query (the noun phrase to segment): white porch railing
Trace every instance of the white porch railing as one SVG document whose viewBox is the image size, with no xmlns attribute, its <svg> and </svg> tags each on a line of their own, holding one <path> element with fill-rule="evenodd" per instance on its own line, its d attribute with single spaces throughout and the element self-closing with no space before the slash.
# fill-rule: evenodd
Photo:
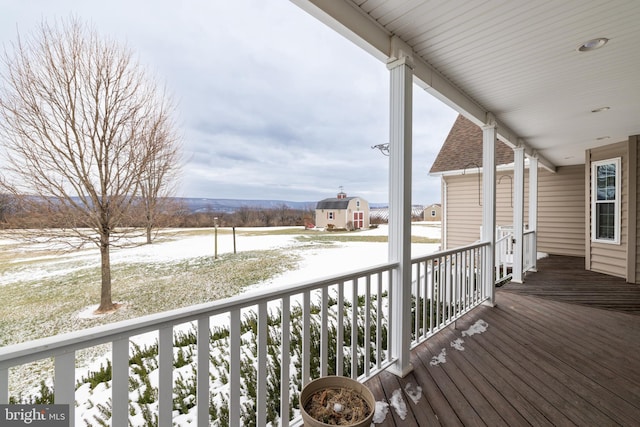
<svg viewBox="0 0 640 427">
<path fill-rule="evenodd" d="M 487 299 L 482 272 L 483 263 L 490 246 L 486 243 L 479 243 L 452 250 L 440 252 L 413 260 L 412 307 L 412 348 L 416 346 L 472 309 Z"/>
<path fill-rule="evenodd" d="M 115 426 L 127 426 L 130 414 L 138 416 L 140 411 L 155 412 L 150 416 L 160 426 L 171 426 L 176 414 L 174 390 L 177 380 L 177 361 L 186 358 L 195 377 L 190 381 L 195 395 L 187 411 L 197 425 L 209 425 L 212 419 L 222 420 L 220 425 L 287 425 L 300 423 L 297 401 L 301 387 L 312 378 L 331 374 L 347 376 L 364 381 L 392 364 L 389 349 L 393 334 L 408 328 L 391 324 L 390 301 L 395 297 L 390 281 L 397 264 L 389 263 L 348 274 L 236 297 L 6 347 L 0 349 L 0 404 L 16 400 L 9 380 L 28 363 L 52 358 L 55 403 L 70 403 L 71 425 L 83 425 L 76 364 L 83 364 L 82 351 L 106 344 L 110 349 L 110 400 L 90 403 L 107 408 L 108 416 L 104 421 Z M 489 243 L 481 243 L 454 250 L 437 253 L 413 260 L 413 301 L 412 347 L 416 345 L 483 301 L 485 297 L 481 268 Z M 140 403 L 130 388 L 140 367 L 134 364 L 132 354 L 140 349 L 143 334 L 155 337 L 155 346 L 150 346 L 157 361 L 153 363 L 153 382 L 147 382 L 155 399 L 154 404 Z M 190 325 L 194 339 L 187 352 L 175 348 L 177 338 L 185 336 L 185 324 Z M 213 360 L 222 360 L 223 370 L 215 364 Z"/>
<path fill-rule="evenodd" d="M 512 278 L 512 271 L 510 270 L 513 266 L 514 243 L 513 242 L 514 235 L 512 226 L 497 226 L 496 231 L 495 260 L 495 280 L 496 284 Z"/>
<path fill-rule="evenodd" d="M 502 282 L 511 278 L 513 273 L 509 270 L 513 267 L 514 245 L 514 234 L 512 226 L 498 226 L 496 229 L 496 250 L 495 254 L 496 284 Z M 523 232 L 523 274 L 528 271 L 535 270 L 537 261 L 536 240 L 536 232 L 533 230 Z"/>
</svg>

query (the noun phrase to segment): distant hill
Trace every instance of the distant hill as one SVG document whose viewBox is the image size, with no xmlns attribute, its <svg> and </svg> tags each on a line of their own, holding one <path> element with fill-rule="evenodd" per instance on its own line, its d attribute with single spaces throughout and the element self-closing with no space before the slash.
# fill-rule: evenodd
<svg viewBox="0 0 640 427">
<path fill-rule="evenodd" d="M 261 200 L 239 199 L 223 199 L 201 198 L 175 198 L 179 201 L 183 202 L 191 213 L 204 212 L 219 212 L 232 213 L 237 211 L 242 208 L 261 209 L 276 209 L 280 208 L 284 205 L 291 209 L 308 210 L 315 210 L 317 201 L 298 202 L 279 200 Z M 388 204 L 378 203 L 370 203 L 370 208 L 385 207 Z"/>
<path fill-rule="evenodd" d="M 274 209 L 279 208 L 285 205 L 289 208 L 294 209 L 315 209 L 316 202 L 296 202 L 277 200 L 258 200 L 236 199 L 222 199 L 200 198 L 177 198 L 186 205 L 190 212 L 218 212 L 233 213 L 241 208 L 262 209 Z"/>
</svg>

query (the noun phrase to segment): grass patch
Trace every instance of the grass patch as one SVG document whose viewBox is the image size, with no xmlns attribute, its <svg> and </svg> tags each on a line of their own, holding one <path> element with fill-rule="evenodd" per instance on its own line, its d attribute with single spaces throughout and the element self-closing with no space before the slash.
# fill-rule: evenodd
<svg viewBox="0 0 640 427">
<path fill-rule="evenodd" d="M 198 257 L 177 262 L 118 264 L 112 266 L 112 300 L 127 304 L 115 313 L 97 319 L 78 319 L 77 315 L 82 309 L 99 301 L 100 283 L 100 266 L 81 268 L 68 274 L 57 275 L 49 279 L 23 280 L 1 286 L 3 303 L 0 307 L 0 346 L 7 345 L 159 312 L 215 300 L 235 295 L 246 286 L 262 282 L 295 267 L 299 259 L 298 255 L 275 250 L 263 250 L 221 255 L 216 261 L 211 257 Z"/>
<path fill-rule="evenodd" d="M 324 235 L 298 236 L 297 240 L 304 243 L 311 242 L 319 243 L 350 242 L 360 242 L 383 243 L 388 243 L 388 236 L 369 236 L 354 234 L 341 234 L 329 233 Z M 429 244 L 440 243 L 440 239 L 436 239 L 420 236 L 411 236 L 411 243 L 420 243 Z"/>
<path fill-rule="evenodd" d="M 271 239 L 267 236 L 288 235 L 297 237 L 298 243 L 281 249 L 248 251 L 236 254 L 224 253 L 215 261 L 211 255 L 172 261 L 137 261 L 145 258 L 128 257 L 126 261 L 112 264 L 113 300 L 125 304 L 116 312 L 99 318 L 79 319 L 77 315 L 79 311 L 98 302 L 100 287 L 99 257 L 96 251 L 79 251 L 63 254 L 27 244 L 4 244 L 0 253 L 0 293 L 4 304 L 0 305 L 0 346 L 16 343 L 220 299 L 234 295 L 247 286 L 267 281 L 279 274 L 296 267 L 301 258 L 300 251 L 309 248 L 327 247 L 344 242 L 386 243 L 387 236 L 371 236 L 358 232 L 335 233 L 306 230 L 299 228 L 261 230 L 237 228 L 236 233 L 241 236 L 265 236 L 267 241 L 291 241 L 287 239 Z M 157 368 L 157 344 L 152 348 L 134 346 L 130 364 L 130 391 L 134 397 L 129 410 L 143 415 L 146 425 L 157 425 L 151 408 L 158 396 L 149 379 L 149 373 Z M 212 337 L 211 372 L 212 419 L 228 420 L 228 391 L 226 375 L 229 364 L 228 330 L 214 328 Z M 12 396 L 28 390 L 44 378 L 36 397 L 51 401 L 52 360 L 46 359 L 12 370 L 10 388 Z M 256 353 L 255 313 L 243 317 L 243 348 L 250 349 L 242 354 L 242 397 L 255 402 L 255 357 Z M 268 341 L 270 357 L 268 391 L 270 407 L 279 408 L 280 370 L 278 359 L 281 332 L 270 327 Z M 195 370 L 181 369 L 174 385 L 174 410 L 183 413 L 192 412 L 194 404 Z M 174 355 L 174 366 L 178 369 L 192 363 L 195 332 L 173 334 L 177 351 Z M 111 377 L 109 362 L 79 380 L 78 387 L 85 387 L 78 395 L 90 394 L 93 387 L 104 388 Z M 110 414 L 110 402 L 97 403 L 99 414 L 90 409 L 95 405 L 88 398 L 85 403 L 78 403 L 75 410 L 102 425 L 108 425 Z M 292 337 L 290 343 L 293 362 L 301 359 L 301 308 L 291 306 Z M 178 240 L 186 237 L 213 236 L 213 228 L 162 231 L 153 245 Z M 99 359 L 110 351 L 110 345 L 100 345 L 77 352 L 77 364 Z M 243 419 L 255 420 L 254 408 L 250 404 L 243 406 Z M 351 321 L 344 318 L 344 346 L 349 346 Z M 319 348 L 316 342 L 311 350 L 312 366 L 318 366 Z M 301 387 L 300 369 L 293 369 L 290 378 L 297 387 Z M 330 349 L 335 349 L 336 325 L 330 325 Z M 413 236 L 413 243 L 438 243 L 439 240 Z M 351 368 L 350 355 L 345 354 L 343 371 L 348 374 Z M 312 336 L 317 337 L 319 325 L 312 317 Z M 330 313 L 338 312 L 337 302 L 331 298 Z M 269 420 L 278 420 L 277 411 L 270 411 Z M 230 234 L 232 229 L 218 229 L 218 234 Z M 295 408 L 297 396 L 294 392 L 290 406 Z M 312 307 L 312 312 L 319 313 L 320 307 Z M 24 394 L 25 402 L 35 400 Z M 361 374 L 363 368 L 359 359 L 358 369 Z M 278 317 L 282 314 L 275 312 L 268 315 Z M 358 316 L 362 316 L 365 310 L 357 310 Z M 247 338 L 244 332 L 253 334 Z"/>
<path fill-rule="evenodd" d="M 205 236 L 214 236 L 215 230 L 214 226 L 209 228 L 203 228 L 181 229 L 162 230 L 158 235 L 159 242 L 165 239 L 175 240 L 178 238 L 190 237 Z M 218 234 L 232 234 L 232 228 L 224 228 L 218 227 Z"/>
<path fill-rule="evenodd" d="M 0 292 L 2 299 L 0 306 L 0 347 L 53 335 L 220 299 L 237 294 L 245 287 L 263 282 L 296 267 L 301 257 L 293 250 L 284 249 L 241 252 L 237 254 L 223 253 L 216 261 L 210 256 L 185 259 L 177 261 L 112 263 L 112 297 L 114 302 L 124 303 L 124 307 L 114 313 L 95 319 L 79 319 L 77 315 L 82 310 L 99 302 L 101 282 L 99 256 L 95 249 L 66 252 L 47 250 L 45 245 L 3 240 L 0 234 Z M 298 250 L 351 242 L 387 243 L 388 237 L 355 232 L 324 232 L 297 227 L 256 230 L 237 227 L 236 234 L 244 236 L 268 236 L 285 235 L 296 236 Z M 213 236 L 214 228 L 161 230 L 154 245 L 190 237 Z M 440 243 L 439 239 L 412 236 L 412 243 Z M 231 228 L 218 228 L 218 234 L 231 234 Z"/>
<path fill-rule="evenodd" d="M 282 235 L 311 235 L 320 233 L 324 233 L 322 232 L 313 230 L 309 230 L 302 226 L 297 227 L 292 227 L 280 228 L 276 227 L 272 229 L 263 229 L 259 230 L 255 229 L 244 229 L 241 227 L 236 227 L 236 233 L 241 234 L 247 236 L 259 236 Z"/>
</svg>

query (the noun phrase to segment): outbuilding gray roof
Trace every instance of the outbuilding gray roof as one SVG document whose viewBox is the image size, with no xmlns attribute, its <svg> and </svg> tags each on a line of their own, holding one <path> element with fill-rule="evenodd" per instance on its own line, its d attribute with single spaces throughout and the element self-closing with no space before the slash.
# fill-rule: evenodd
<svg viewBox="0 0 640 427">
<path fill-rule="evenodd" d="M 348 197 L 344 198 L 329 198 L 322 200 L 317 203 L 316 209 L 333 209 L 338 210 L 343 209 L 347 209 L 350 200 L 356 199 L 358 197 Z"/>
</svg>

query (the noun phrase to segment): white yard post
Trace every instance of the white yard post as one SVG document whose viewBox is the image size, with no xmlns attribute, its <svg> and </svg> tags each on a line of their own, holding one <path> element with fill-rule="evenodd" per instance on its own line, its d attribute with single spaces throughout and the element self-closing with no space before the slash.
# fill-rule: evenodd
<svg viewBox="0 0 640 427">
<path fill-rule="evenodd" d="M 514 167 L 513 222 L 514 229 L 513 230 L 515 242 L 513 249 L 512 278 L 512 282 L 519 283 L 523 283 L 523 265 L 524 243 L 524 168 L 525 154 L 523 145 L 513 148 L 514 154 Z"/>
<path fill-rule="evenodd" d="M 495 150 L 497 139 L 497 128 L 495 118 L 488 112 L 487 124 L 482 127 L 483 131 L 483 164 L 482 169 L 483 173 L 482 180 L 483 189 L 482 208 L 482 234 L 481 238 L 483 242 L 491 242 L 485 258 L 483 281 L 485 286 L 485 293 L 488 299 L 485 304 L 493 306 L 495 303 L 495 270 L 494 265 L 496 236 L 495 238 L 496 218 L 496 171 Z"/>
<path fill-rule="evenodd" d="M 394 374 L 403 377 L 413 370 L 410 360 L 411 304 L 411 256 L 410 249 L 411 227 L 412 132 L 412 64 L 410 58 L 398 55 L 398 59 L 389 62 L 387 66 L 390 71 L 390 150 L 389 207 L 389 262 L 399 262 L 399 267 L 392 271 L 392 289 L 391 324 L 393 328 L 391 347 L 391 353 L 396 362 L 390 369 Z"/>
<path fill-rule="evenodd" d="M 530 271 L 537 271 L 537 241 L 538 237 L 537 232 L 537 221 L 538 199 L 538 161 L 537 157 L 531 157 L 529 160 L 529 217 L 528 222 L 530 231 L 534 231 L 533 242 L 531 246 L 531 257 L 530 264 L 531 266 Z"/>
</svg>

